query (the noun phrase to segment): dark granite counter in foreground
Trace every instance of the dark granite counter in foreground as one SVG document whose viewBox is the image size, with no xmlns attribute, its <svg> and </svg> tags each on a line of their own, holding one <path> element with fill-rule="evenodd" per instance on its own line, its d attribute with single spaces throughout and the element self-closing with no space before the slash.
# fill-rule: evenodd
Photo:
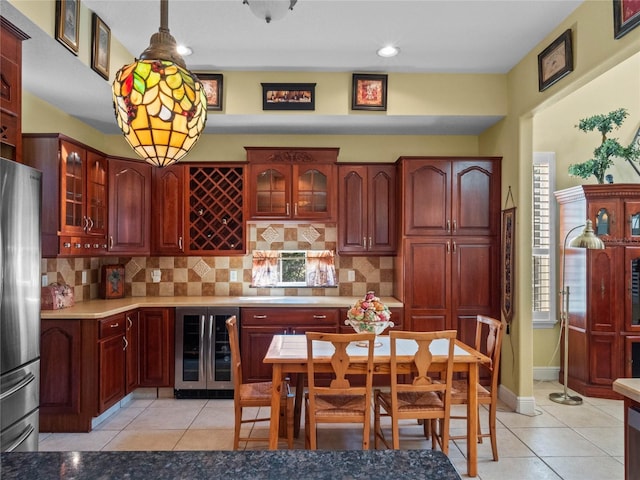
<svg viewBox="0 0 640 480">
<path fill-rule="evenodd" d="M 332 451 L 283 450 L 279 451 L 251 451 L 243 452 L 221 451 L 79 452 L 65 452 L 1 453 L 0 477 L 4 480 L 15 479 L 72 479 L 76 480 L 145 479 L 161 480 L 185 479 L 194 480 L 218 478 L 228 480 L 240 479 L 245 480 L 277 479 L 282 480 L 358 479 L 375 480 L 457 480 L 461 478 L 445 455 L 439 451 L 426 450 Z"/>
</svg>

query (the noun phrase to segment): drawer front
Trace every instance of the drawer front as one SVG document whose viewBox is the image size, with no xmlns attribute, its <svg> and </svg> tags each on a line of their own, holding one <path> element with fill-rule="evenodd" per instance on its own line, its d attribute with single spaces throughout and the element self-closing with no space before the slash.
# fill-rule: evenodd
<svg viewBox="0 0 640 480">
<path fill-rule="evenodd" d="M 118 335 L 124 336 L 126 324 L 124 315 L 119 315 L 117 316 L 111 317 L 99 320 L 99 338 L 102 339 L 107 338 L 111 336 Z"/>
<path fill-rule="evenodd" d="M 339 317 L 339 308 L 241 308 L 241 326 L 250 325 L 264 326 L 315 325 L 328 325 L 337 326 Z"/>
</svg>

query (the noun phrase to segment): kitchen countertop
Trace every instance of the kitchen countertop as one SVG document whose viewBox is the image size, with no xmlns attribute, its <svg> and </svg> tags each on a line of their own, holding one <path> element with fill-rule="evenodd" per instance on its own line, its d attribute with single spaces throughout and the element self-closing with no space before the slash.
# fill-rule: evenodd
<svg viewBox="0 0 640 480">
<path fill-rule="evenodd" d="M 618 393 L 619 393 L 628 398 L 633 400 L 638 403 L 640 403 L 640 378 L 618 378 L 613 383 L 613 390 Z"/>
<path fill-rule="evenodd" d="M 119 299 L 100 299 L 77 303 L 72 307 L 56 310 L 41 310 L 41 319 L 97 319 L 124 312 L 135 308 L 156 307 L 193 307 L 208 306 L 215 307 L 219 306 L 252 307 L 309 307 L 346 308 L 352 306 L 360 297 L 320 296 L 238 296 L 234 297 L 210 296 L 181 296 L 177 297 L 127 297 Z M 392 297 L 381 297 L 381 301 L 390 308 L 403 308 L 403 303 Z"/>
<path fill-rule="evenodd" d="M 448 458 L 440 451 L 424 450 L 313 451 L 305 450 L 282 450 L 278 451 L 191 451 L 103 452 L 48 452 L 2 453 L 0 470 L 3 480 L 37 478 L 41 480 L 58 479 L 142 479 L 153 478 L 157 480 L 172 479 L 207 479 L 211 478 L 236 479 L 286 479 L 294 476 L 303 480 L 338 479 L 397 480 L 456 480 L 461 479 Z"/>
</svg>

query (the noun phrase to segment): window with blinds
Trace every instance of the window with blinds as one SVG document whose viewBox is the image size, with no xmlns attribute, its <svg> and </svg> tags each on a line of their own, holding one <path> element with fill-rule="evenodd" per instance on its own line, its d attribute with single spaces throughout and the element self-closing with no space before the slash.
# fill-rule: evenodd
<svg viewBox="0 0 640 480">
<path fill-rule="evenodd" d="M 534 154 L 532 178 L 533 183 L 532 216 L 532 276 L 533 322 L 534 328 L 552 327 L 556 323 L 555 314 L 555 277 L 553 269 L 554 261 L 554 251 L 551 246 L 556 244 L 552 235 L 553 215 L 552 204 L 554 185 L 555 154 L 548 152 L 540 152 Z"/>
</svg>

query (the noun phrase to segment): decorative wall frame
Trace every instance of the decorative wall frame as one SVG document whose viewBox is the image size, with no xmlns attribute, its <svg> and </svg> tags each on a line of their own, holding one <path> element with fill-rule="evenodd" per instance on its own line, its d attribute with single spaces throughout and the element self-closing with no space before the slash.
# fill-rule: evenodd
<svg viewBox="0 0 640 480">
<path fill-rule="evenodd" d="M 55 38 L 67 48 L 75 55 L 78 55 L 79 45 L 79 33 L 80 23 L 79 19 L 80 9 L 80 0 L 56 0 L 55 34 Z"/>
<path fill-rule="evenodd" d="M 538 55 L 538 65 L 539 91 L 543 91 L 571 72 L 573 68 L 572 37 L 572 29 L 568 29 Z"/>
<path fill-rule="evenodd" d="M 315 83 L 261 83 L 262 87 L 263 110 L 315 110 Z"/>
<path fill-rule="evenodd" d="M 502 211 L 502 217 L 501 260 L 502 266 L 501 270 L 502 274 L 501 289 L 501 310 L 506 322 L 509 324 L 514 316 L 515 294 L 515 250 L 516 206 Z"/>
<path fill-rule="evenodd" d="M 92 13 L 92 47 L 91 66 L 93 70 L 107 80 L 109 80 L 110 50 L 110 46 L 111 34 L 110 29 L 100 18 L 96 13 Z"/>
<path fill-rule="evenodd" d="M 352 110 L 359 110 L 387 111 L 387 80 L 388 76 L 383 74 L 353 74 L 352 83 Z"/>
<path fill-rule="evenodd" d="M 195 73 L 195 74 L 203 85 L 207 100 L 207 110 L 222 110 L 223 90 L 223 74 Z"/>
<path fill-rule="evenodd" d="M 613 0 L 614 39 L 619 39 L 640 24 L 640 2 L 637 0 Z"/>
<path fill-rule="evenodd" d="M 125 293 L 125 267 L 121 264 L 115 264 L 111 265 L 103 265 L 101 270 L 100 293 L 102 298 L 107 299 L 123 298 Z"/>
</svg>

